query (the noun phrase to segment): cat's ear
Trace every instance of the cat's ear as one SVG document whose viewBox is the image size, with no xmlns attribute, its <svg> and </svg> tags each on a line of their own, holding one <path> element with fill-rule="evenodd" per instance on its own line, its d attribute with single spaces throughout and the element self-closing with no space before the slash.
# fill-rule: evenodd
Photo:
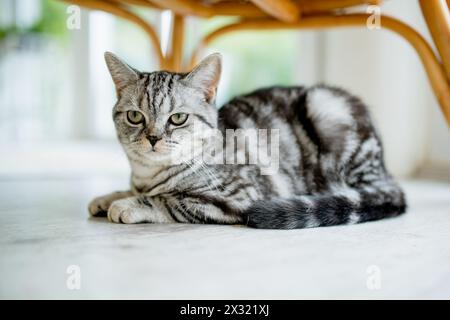
<svg viewBox="0 0 450 320">
<path fill-rule="evenodd" d="M 106 63 L 115 84 L 118 95 L 120 91 L 129 84 L 138 80 L 139 76 L 138 71 L 132 68 L 120 59 L 115 55 L 109 52 L 104 53 Z"/>
<path fill-rule="evenodd" d="M 188 73 L 185 79 L 190 86 L 201 89 L 204 93 L 205 97 L 208 102 L 212 102 L 215 98 L 220 77 L 221 71 L 221 56 L 219 53 L 215 53 L 208 56 L 199 63 L 192 71 Z"/>
</svg>

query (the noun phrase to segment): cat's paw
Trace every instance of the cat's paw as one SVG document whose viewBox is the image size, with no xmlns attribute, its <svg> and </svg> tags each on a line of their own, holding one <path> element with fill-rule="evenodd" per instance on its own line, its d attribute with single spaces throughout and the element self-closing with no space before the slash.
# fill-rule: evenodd
<svg viewBox="0 0 450 320">
<path fill-rule="evenodd" d="M 126 200 L 118 200 L 113 202 L 110 207 L 107 213 L 108 219 L 109 221 L 117 223 L 133 224 L 137 223 L 150 222 L 149 217 L 149 213 L 141 208 L 132 204 L 132 202 L 125 199 Z"/>
<path fill-rule="evenodd" d="M 94 198 L 89 204 L 88 206 L 88 210 L 91 216 L 106 216 L 110 205 L 110 201 L 108 197 L 106 196 L 102 196 L 100 197 Z"/>
</svg>

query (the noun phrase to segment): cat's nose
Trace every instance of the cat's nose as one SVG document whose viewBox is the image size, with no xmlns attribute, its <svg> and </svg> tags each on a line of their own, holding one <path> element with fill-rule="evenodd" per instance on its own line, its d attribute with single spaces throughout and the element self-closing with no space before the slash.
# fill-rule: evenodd
<svg viewBox="0 0 450 320">
<path fill-rule="evenodd" d="M 160 140 L 162 139 L 156 136 L 151 135 L 147 137 L 147 138 L 152 146 L 153 147 L 154 147 L 156 143 Z"/>
</svg>

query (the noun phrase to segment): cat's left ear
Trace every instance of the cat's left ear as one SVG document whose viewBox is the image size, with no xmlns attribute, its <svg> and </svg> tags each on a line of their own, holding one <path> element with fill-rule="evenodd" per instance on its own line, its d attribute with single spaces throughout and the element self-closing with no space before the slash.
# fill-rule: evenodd
<svg viewBox="0 0 450 320">
<path fill-rule="evenodd" d="M 210 102 L 214 101 L 217 91 L 217 87 L 219 83 L 221 72 L 221 62 L 222 58 L 219 53 L 215 53 L 208 56 L 204 59 L 189 73 L 187 75 L 184 80 L 188 83 L 188 85 L 199 89 L 203 91 L 205 95 L 206 101 Z"/>
<path fill-rule="evenodd" d="M 125 87 L 131 83 L 136 82 L 139 78 L 138 71 L 132 68 L 127 64 L 120 59 L 115 55 L 109 52 L 104 53 L 106 63 L 111 75 L 116 87 L 117 94 L 119 95 L 120 91 Z"/>
</svg>

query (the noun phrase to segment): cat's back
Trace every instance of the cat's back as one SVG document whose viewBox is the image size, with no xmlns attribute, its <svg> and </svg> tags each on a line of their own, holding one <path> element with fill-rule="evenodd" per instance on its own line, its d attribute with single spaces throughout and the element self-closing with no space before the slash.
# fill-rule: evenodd
<svg viewBox="0 0 450 320">
<path fill-rule="evenodd" d="M 301 86 L 289 87 L 276 86 L 278 87 L 272 87 L 262 88 L 243 95 L 237 96 L 219 109 L 219 124 L 221 128 L 229 129 L 246 128 L 273 128 L 278 126 L 282 122 L 291 122 L 295 116 L 296 106 L 303 104 L 306 96 L 307 89 Z"/>
<path fill-rule="evenodd" d="M 274 87 L 261 89 L 235 98 L 225 105 L 219 112 L 219 125 L 221 129 L 277 129 L 279 133 L 279 152 L 285 168 L 295 168 L 296 173 L 299 165 L 304 176 L 311 175 L 310 180 L 314 180 L 319 175 L 316 169 L 322 167 L 332 167 L 335 172 L 342 172 L 357 156 L 358 150 L 362 150 L 364 158 L 380 161 L 382 145 L 371 119 L 368 109 L 359 98 L 340 88 L 324 85 L 317 85 L 310 87 Z"/>
<path fill-rule="evenodd" d="M 225 104 L 219 111 L 219 125 L 221 129 L 253 128 L 276 128 L 283 131 L 284 127 L 300 127 L 311 134 L 331 138 L 344 129 L 358 132 L 362 135 L 367 135 L 374 131 L 370 115 L 366 106 L 359 98 L 340 88 L 321 84 L 309 87 L 301 86 L 284 87 L 280 86 L 263 88 L 237 97 Z"/>
</svg>

